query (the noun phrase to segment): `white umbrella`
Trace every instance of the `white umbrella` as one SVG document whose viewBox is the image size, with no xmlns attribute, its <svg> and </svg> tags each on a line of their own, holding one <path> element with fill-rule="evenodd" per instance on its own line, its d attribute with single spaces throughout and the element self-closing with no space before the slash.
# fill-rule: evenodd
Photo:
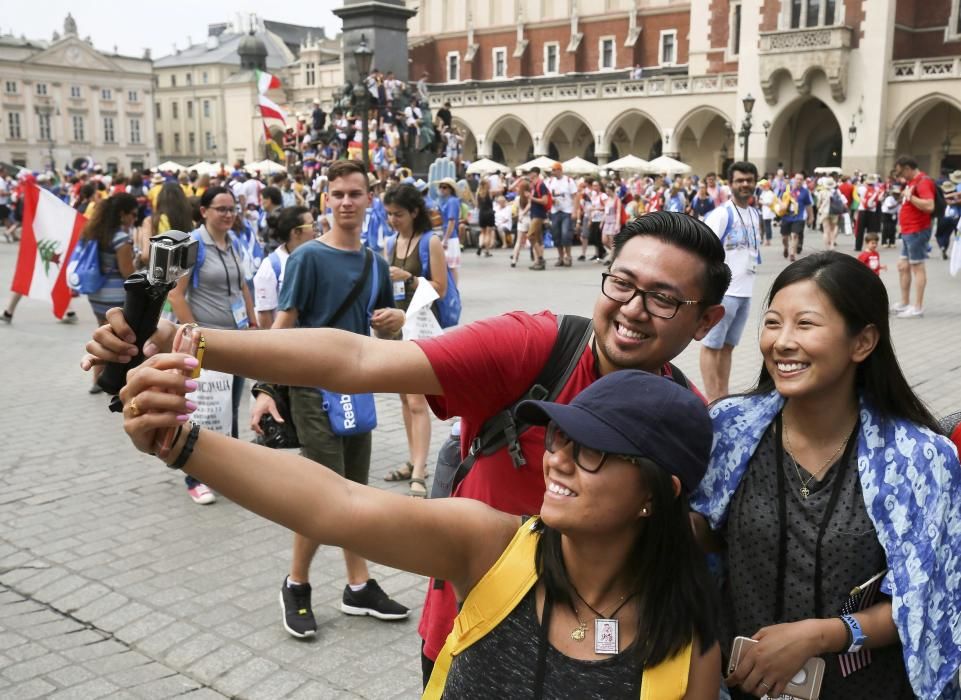
<svg viewBox="0 0 961 700">
<path fill-rule="evenodd" d="M 649 164 L 645 160 L 633 155 L 627 155 L 623 157 L 599 167 L 606 169 L 622 172 L 637 173 L 649 172 L 648 168 Z"/>
<path fill-rule="evenodd" d="M 827 175 L 831 174 L 836 175 L 840 175 L 842 171 L 840 167 L 832 166 L 822 166 L 814 169 L 815 174 L 823 175 Z"/>
<path fill-rule="evenodd" d="M 271 175 L 279 173 L 286 173 L 287 169 L 282 165 L 274 161 L 266 159 L 265 160 L 259 161 L 246 165 L 244 169 L 250 174 L 254 174 L 259 171 L 262 174 Z"/>
<path fill-rule="evenodd" d="M 488 175 L 495 172 L 506 173 L 510 173 L 510 168 L 502 164 L 492 160 L 484 158 L 473 162 L 467 168 L 467 174 L 473 174 Z"/>
<path fill-rule="evenodd" d="M 598 173 L 599 166 L 584 159 L 579 157 L 574 157 L 562 163 L 564 173 L 570 175 L 592 175 Z"/>
<path fill-rule="evenodd" d="M 220 171 L 222 167 L 220 163 L 211 163 L 204 161 L 200 161 L 184 169 L 191 171 L 196 171 L 201 175 L 207 174 L 208 175 L 215 175 Z"/>
<path fill-rule="evenodd" d="M 172 161 L 166 161 L 154 166 L 153 170 L 164 172 L 178 172 L 184 170 L 184 166 Z"/>
<path fill-rule="evenodd" d="M 543 172 L 549 172 L 557 162 L 545 156 L 541 156 L 532 160 L 517 166 L 516 170 L 520 172 L 529 172 L 532 168 L 537 167 Z"/>
<path fill-rule="evenodd" d="M 689 174 L 693 169 L 688 165 L 671 157 L 663 155 L 650 161 L 646 172 L 654 174 L 668 174 L 672 175 L 681 174 Z"/>
</svg>

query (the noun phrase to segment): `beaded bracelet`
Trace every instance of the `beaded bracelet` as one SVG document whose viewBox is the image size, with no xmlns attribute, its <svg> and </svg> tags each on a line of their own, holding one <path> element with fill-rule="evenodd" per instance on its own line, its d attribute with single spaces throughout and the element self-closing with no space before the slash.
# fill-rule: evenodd
<svg viewBox="0 0 961 700">
<path fill-rule="evenodd" d="M 183 447 L 176 460 L 172 463 L 167 465 L 170 469 L 182 469 L 186 464 L 192 453 L 200 431 L 200 424 L 193 424 L 187 437 Z"/>
</svg>

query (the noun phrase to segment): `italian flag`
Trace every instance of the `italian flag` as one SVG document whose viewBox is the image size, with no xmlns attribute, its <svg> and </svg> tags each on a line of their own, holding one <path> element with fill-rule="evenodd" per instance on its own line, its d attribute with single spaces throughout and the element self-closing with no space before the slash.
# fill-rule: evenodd
<svg viewBox="0 0 961 700">
<path fill-rule="evenodd" d="M 271 89 L 281 88 L 281 84 L 280 79 L 271 74 L 256 69 L 256 73 L 258 89 L 258 93 L 262 95 Z"/>
<path fill-rule="evenodd" d="M 48 191 L 33 183 L 24 184 L 22 192 L 24 200 L 21 242 L 11 290 L 30 298 L 52 302 L 54 315 L 61 319 L 67 310 L 72 294 L 66 279 L 67 265 L 86 221 L 83 216 Z"/>
</svg>

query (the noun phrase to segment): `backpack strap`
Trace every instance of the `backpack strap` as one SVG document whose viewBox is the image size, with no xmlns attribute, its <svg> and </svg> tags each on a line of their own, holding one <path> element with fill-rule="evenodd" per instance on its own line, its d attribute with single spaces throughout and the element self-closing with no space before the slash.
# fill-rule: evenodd
<svg viewBox="0 0 961 700">
<path fill-rule="evenodd" d="M 199 229 L 195 229 L 190 235 L 198 244 L 196 261 L 191 276 L 191 286 L 195 288 L 199 286 L 199 273 L 204 262 L 206 249 L 205 244 L 200 234 Z"/>
<path fill-rule="evenodd" d="M 270 261 L 277 283 L 278 290 L 280 289 L 281 265 L 279 256 L 275 251 L 270 253 L 268 257 Z"/>
<path fill-rule="evenodd" d="M 418 246 L 419 256 L 423 275 L 427 280 L 431 280 L 430 267 L 430 242 L 433 235 L 431 231 L 425 231 L 421 236 Z"/>
<path fill-rule="evenodd" d="M 693 646 L 693 641 L 673 657 L 664 661 L 653 667 L 644 669 L 641 684 L 640 700 L 682 700 L 686 693 L 688 682 Z"/>
<path fill-rule="evenodd" d="M 536 582 L 535 553 L 540 534 L 537 528 L 538 518 L 533 518 L 519 527 L 510 543 L 495 563 L 477 583 L 467 596 L 455 620 L 453 628 L 435 662 L 431 676 L 423 695 L 424 699 L 437 700 L 441 699 L 453 658 L 484 636 L 500 623 L 520 602 Z"/>
</svg>

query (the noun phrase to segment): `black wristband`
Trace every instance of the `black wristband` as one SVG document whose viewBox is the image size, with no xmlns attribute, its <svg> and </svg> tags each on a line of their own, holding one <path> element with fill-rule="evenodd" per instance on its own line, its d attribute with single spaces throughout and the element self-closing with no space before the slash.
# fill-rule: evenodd
<svg viewBox="0 0 961 700">
<path fill-rule="evenodd" d="M 167 466 L 172 469 L 182 469 L 186 464 L 192 453 L 200 431 L 200 424 L 193 424 L 182 449 L 176 460 Z"/>
</svg>

